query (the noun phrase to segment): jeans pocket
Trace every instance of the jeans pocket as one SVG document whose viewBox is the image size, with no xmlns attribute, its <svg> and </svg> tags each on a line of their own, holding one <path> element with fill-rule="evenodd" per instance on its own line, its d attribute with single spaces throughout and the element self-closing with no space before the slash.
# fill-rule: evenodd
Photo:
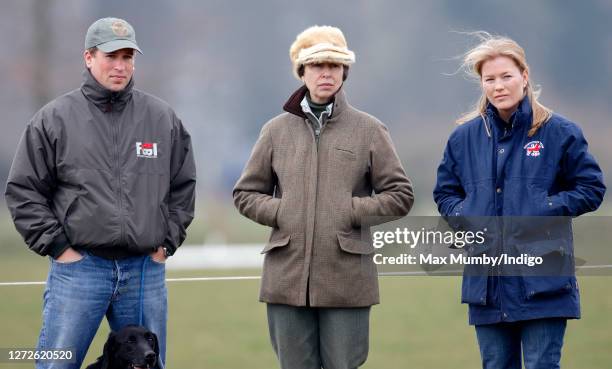
<svg viewBox="0 0 612 369">
<path fill-rule="evenodd" d="M 74 265 L 82 263 L 89 255 L 87 252 L 81 251 L 76 251 L 81 254 L 81 258 L 73 261 L 66 262 L 62 262 L 57 260 L 52 257 L 50 257 L 50 258 L 52 262 L 53 263 L 57 265 L 66 266 Z"/>
<path fill-rule="evenodd" d="M 161 262 L 163 261 L 158 261 L 154 259 L 151 255 L 146 256 L 149 258 L 152 263 L 157 265 L 164 266 L 166 265 L 166 263 L 165 261 Z"/>
</svg>

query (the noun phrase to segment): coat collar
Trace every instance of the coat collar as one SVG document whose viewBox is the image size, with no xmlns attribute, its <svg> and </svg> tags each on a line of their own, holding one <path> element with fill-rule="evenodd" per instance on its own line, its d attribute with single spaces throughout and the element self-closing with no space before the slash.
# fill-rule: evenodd
<svg viewBox="0 0 612 369">
<path fill-rule="evenodd" d="M 109 90 L 103 86 L 96 80 L 87 68 L 83 73 L 83 81 L 81 86 L 81 90 L 85 97 L 98 107 L 101 110 L 105 112 L 110 112 L 111 110 L 120 111 L 122 110 L 132 97 L 132 92 L 134 83 L 134 79 L 132 78 L 123 90 L 116 92 Z"/>
<path fill-rule="evenodd" d="M 288 112 L 297 116 L 307 119 L 307 117 L 302 108 L 301 103 L 305 96 L 308 91 L 305 85 L 303 85 L 291 95 L 285 104 L 284 103 L 283 109 Z M 333 121 L 337 117 L 347 108 L 348 104 L 345 93 L 341 87 L 334 97 L 333 102 L 332 116 L 327 122 Z"/>
<path fill-rule="evenodd" d="M 529 127 L 531 126 L 532 118 L 532 110 L 529 98 L 526 95 L 521 101 L 518 106 L 516 111 L 510 116 L 509 123 L 514 127 L 522 127 L 526 125 Z M 487 103 L 486 114 L 489 119 L 494 122 L 503 122 L 500 117 L 497 109 L 490 103 Z"/>
</svg>

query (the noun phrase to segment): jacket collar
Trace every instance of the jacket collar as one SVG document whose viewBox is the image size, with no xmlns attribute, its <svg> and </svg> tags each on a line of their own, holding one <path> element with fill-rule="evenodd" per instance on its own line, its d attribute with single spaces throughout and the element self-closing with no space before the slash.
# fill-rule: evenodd
<svg viewBox="0 0 612 369">
<path fill-rule="evenodd" d="M 314 115 L 310 106 L 308 96 L 305 96 L 302 100 L 300 104 L 302 111 L 306 114 L 310 113 Z M 333 105 L 334 105 L 333 101 L 329 103 L 328 103 L 325 108 L 324 113 L 327 113 L 327 117 L 332 115 Z"/>
<path fill-rule="evenodd" d="M 526 125 L 529 127 L 531 126 L 532 118 L 532 111 L 530 101 L 526 95 L 521 101 L 518 106 L 516 111 L 510 116 L 509 123 L 514 127 L 522 127 Z M 500 125 L 504 123 L 499 115 L 498 111 L 490 102 L 487 103 L 486 114 L 489 119 L 494 122 L 499 122 Z"/>
<path fill-rule="evenodd" d="M 291 95 L 283 107 L 284 110 L 290 113 L 303 118 L 308 119 L 302 108 L 301 103 L 305 96 L 308 91 L 305 85 L 303 85 Z M 345 93 L 341 87 L 334 97 L 333 102 L 332 117 L 329 118 L 328 122 L 333 121 L 337 117 L 347 108 L 348 104 Z"/>
<path fill-rule="evenodd" d="M 105 112 L 109 112 L 113 110 L 117 111 L 121 111 L 129 101 L 131 99 L 134 82 L 133 77 L 122 91 L 114 92 L 109 90 L 103 86 L 94 78 L 88 68 L 83 73 L 83 81 L 81 86 L 81 90 L 85 97 L 98 107 L 101 110 Z"/>
</svg>

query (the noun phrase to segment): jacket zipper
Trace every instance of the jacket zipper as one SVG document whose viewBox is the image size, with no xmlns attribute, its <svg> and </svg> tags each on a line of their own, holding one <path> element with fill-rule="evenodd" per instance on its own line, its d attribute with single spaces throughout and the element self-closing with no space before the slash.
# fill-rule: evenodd
<svg viewBox="0 0 612 369">
<path fill-rule="evenodd" d="M 500 309 L 502 316 L 502 321 L 504 321 L 507 316 L 504 310 L 504 306 L 503 302 L 504 298 L 504 292 L 503 283 L 502 279 L 504 278 L 502 270 L 504 266 L 500 264 L 498 267 L 498 280 L 497 278 L 498 285 Z M 500 248 L 499 257 L 501 257 L 503 252 L 504 246 L 504 227 L 506 226 L 502 215 L 500 231 L 501 229 Z"/>
<path fill-rule="evenodd" d="M 311 301 L 312 295 L 309 290 L 311 286 L 310 281 L 311 272 L 312 268 L 312 263 L 314 251 L 314 245 L 316 225 L 317 203 L 318 194 L 319 174 L 319 161 L 318 153 L 319 147 L 320 137 L 325 127 L 322 122 L 317 119 L 316 120 L 318 124 L 316 129 L 309 121 L 310 119 L 307 118 L 307 123 L 311 128 L 315 142 L 315 148 L 316 146 L 315 155 L 316 168 L 315 183 L 314 203 L 313 218 L 313 224 L 311 237 L 310 250 L 311 250 L 310 259 L 308 270 L 307 286 L 308 292 L 306 295 L 308 299 L 307 306 L 312 306 Z"/>
<path fill-rule="evenodd" d="M 497 225 L 500 231 L 499 250 L 497 253 L 501 258 L 504 246 L 504 228 L 505 224 L 503 216 L 503 206 L 502 209 L 502 214 L 498 214 L 497 207 L 497 201 L 503 201 L 499 199 L 499 195 L 496 191 L 494 194 L 495 202 L 495 216 Z M 497 268 L 497 293 L 499 300 L 500 311 L 502 316 L 502 322 L 505 322 L 506 314 L 504 311 L 503 297 L 504 295 L 502 266 L 500 264 Z M 497 189 L 498 183 L 498 174 L 499 168 L 497 168 L 498 163 L 497 160 L 497 154 L 499 141 L 499 137 L 494 137 L 493 158 L 495 165 L 495 169 L 494 173 L 495 177 L 495 186 Z M 504 126 L 504 133 L 502 138 L 506 136 L 508 131 L 506 126 Z M 505 187 L 504 189 L 501 191 L 505 191 Z"/>
<path fill-rule="evenodd" d="M 118 185 L 118 206 L 120 229 L 119 245 L 122 245 L 124 241 L 124 230 L 123 213 L 122 192 L 121 168 L 119 150 L 119 129 L 118 122 L 115 121 L 114 116 L 114 111 L 113 106 L 115 101 L 111 97 L 111 125 L 113 128 L 113 139 L 114 143 L 115 155 L 116 168 L 115 173 Z"/>
<path fill-rule="evenodd" d="M 314 133 L 315 140 L 317 152 L 318 152 L 318 148 L 319 140 L 323 126 L 322 122 L 318 119 L 317 119 L 315 115 L 311 113 L 305 113 L 308 114 L 313 118 L 316 123 L 316 127 L 314 127 L 310 118 L 308 118 L 309 122 L 309 125 L 313 126 L 312 128 Z M 322 112 L 321 117 L 322 119 L 323 114 Z"/>
</svg>

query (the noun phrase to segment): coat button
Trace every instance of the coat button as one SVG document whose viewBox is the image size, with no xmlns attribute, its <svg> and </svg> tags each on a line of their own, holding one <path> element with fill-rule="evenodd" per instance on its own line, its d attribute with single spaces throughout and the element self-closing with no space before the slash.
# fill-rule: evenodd
<svg viewBox="0 0 612 369">
<path fill-rule="evenodd" d="M 507 318 L 509 316 L 505 313 L 503 313 L 503 318 Z"/>
<path fill-rule="evenodd" d="M 505 150 L 502 148 L 498 150 L 499 154 L 503 154 Z"/>
<path fill-rule="evenodd" d="M 501 193 L 502 193 L 502 189 L 501 188 L 497 188 L 496 191 L 498 194 Z"/>
</svg>

